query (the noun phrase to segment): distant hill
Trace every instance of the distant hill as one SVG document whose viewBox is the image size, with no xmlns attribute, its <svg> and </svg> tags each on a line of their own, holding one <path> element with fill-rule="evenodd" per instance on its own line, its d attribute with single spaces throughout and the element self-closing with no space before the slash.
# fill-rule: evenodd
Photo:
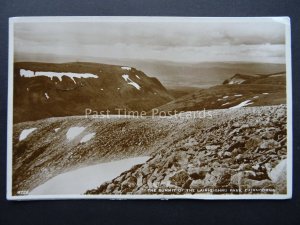
<svg viewBox="0 0 300 225">
<path fill-rule="evenodd" d="M 164 104 L 174 99 L 168 92 L 158 79 L 148 76 L 141 71 L 125 66 L 103 64 L 82 62 L 62 63 L 61 64 L 28 62 L 19 62 L 14 64 L 14 123 L 51 117 L 60 116 L 84 115 L 86 107 L 96 111 L 108 110 L 112 113 L 116 113 L 116 108 L 136 111 L 149 110 L 153 108 Z"/>
<path fill-rule="evenodd" d="M 275 73 L 279 71 L 285 71 L 287 65 L 283 64 L 256 62 L 207 62 L 191 63 L 153 60 L 122 58 L 118 59 L 114 58 L 88 57 L 85 57 L 83 61 L 90 62 L 101 62 L 107 64 L 127 65 L 133 67 L 159 79 L 162 84 L 167 88 L 176 86 L 189 87 L 205 88 L 221 84 L 225 80 L 238 73 L 243 74 L 255 74 L 259 73 L 264 74 L 268 74 Z M 46 62 L 59 63 L 71 61 L 74 61 L 74 57 L 58 55 L 38 54 L 22 55 L 24 54 L 16 54 L 15 59 L 20 62 L 29 60 L 34 62 L 38 60 L 36 59 Z M 77 60 L 82 59 L 79 55 Z"/>
<path fill-rule="evenodd" d="M 198 90 L 192 93 L 180 97 L 157 108 L 160 111 L 194 111 L 206 109 L 224 109 L 233 107 L 254 106 L 277 105 L 286 103 L 286 75 L 284 71 L 279 73 L 275 73 L 263 75 L 259 74 L 247 75 L 237 74 L 226 80 L 222 84 L 205 89 Z"/>
<path fill-rule="evenodd" d="M 232 77 L 224 81 L 223 84 L 266 84 L 285 85 L 286 83 L 286 73 L 284 72 L 277 72 L 279 73 L 263 74 L 250 74 L 252 75 L 246 74 L 236 74 Z"/>
<path fill-rule="evenodd" d="M 191 64 L 185 63 L 163 62 L 150 61 L 148 62 L 138 62 L 138 61 L 134 63 L 127 62 L 129 63 L 125 65 L 132 65 L 136 67 L 141 69 L 147 74 L 151 74 L 159 79 L 166 88 L 174 86 L 206 88 L 222 84 L 224 80 L 231 78 L 233 75 L 238 73 L 243 74 L 270 74 L 286 70 L 285 64 L 260 63 L 234 62 L 204 62 Z"/>
<path fill-rule="evenodd" d="M 200 90 L 200 88 L 190 87 L 172 86 L 174 87 L 167 87 L 168 92 L 175 98 L 179 98 L 186 95 L 190 94 L 198 90 Z"/>
</svg>

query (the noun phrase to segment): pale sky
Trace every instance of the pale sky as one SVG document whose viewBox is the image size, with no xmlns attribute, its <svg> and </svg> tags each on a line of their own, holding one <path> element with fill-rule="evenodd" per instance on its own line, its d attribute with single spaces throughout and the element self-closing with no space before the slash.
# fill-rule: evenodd
<svg viewBox="0 0 300 225">
<path fill-rule="evenodd" d="M 37 22 L 33 23 L 16 23 L 14 26 L 14 39 L 15 61 L 39 61 L 39 55 L 47 55 L 49 61 L 53 60 L 57 56 L 68 56 L 68 62 L 70 58 L 74 57 L 74 61 L 86 61 L 87 58 L 92 57 L 98 58 L 152 60 L 176 62 L 188 63 L 209 62 L 224 62 L 228 61 L 281 63 L 285 63 L 285 27 L 282 23 L 270 22 L 248 23 L 185 22 L 88 22 L 47 22 L 40 23 Z"/>
</svg>

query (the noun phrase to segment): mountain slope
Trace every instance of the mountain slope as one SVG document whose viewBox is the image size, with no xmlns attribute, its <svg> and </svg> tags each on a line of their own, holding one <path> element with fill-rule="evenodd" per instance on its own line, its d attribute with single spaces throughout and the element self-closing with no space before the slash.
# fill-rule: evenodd
<svg viewBox="0 0 300 225">
<path fill-rule="evenodd" d="M 286 73 L 284 72 L 277 72 L 279 73 L 265 74 L 236 74 L 232 77 L 224 81 L 223 84 L 270 84 L 285 85 L 286 83 Z"/>
<path fill-rule="evenodd" d="M 241 104 L 247 103 L 252 106 L 277 105 L 286 103 L 286 88 L 285 84 L 286 74 L 282 72 L 278 73 L 265 75 L 245 75 L 237 74 L 225 81 L 223 85 L 214 86 L 206 89 L 202 89 L 176 99 L 161 106 L 157 107 L 158 111 L 193 111 L 207 109 L 224 109 L 232 107 L 237 107 Z"/>
<path fill-rule="evenodd" d="M 14 125 L 13 146 L 13 195 L 25 190 L 30 191 L 57 175 L 71 170 L 104 162 L 142 156 L 148 156 L 152 157 L 145 163 L 134 167 L 110 182 L 87 192 L 89 194 L 114 194 L 147 193 L 148 188 L 203 188 L 207 187 L 228 188 L 236 188 L 239 184 L 236 180 L 239 175 L 242 182 L 247 182 L 245 188 L 265 187 L 273 187 L 279 192 L 284 192 L 284 183 L 282 189 L 277 182 L 272 180 L 270 173 L 275 166 L 286 158 L 286 106 L 281 105 L 277 106 L 252 107 L 235 110 L 212 110 L 212 118 L 190 118 L 189 116 L 161 118 L 157 117 L 127 118 L 111 118 L 95 119 L 76 116 L 60 118 L 52 118 L 31 122 L 18 123 Z"/>
<path fill-rule="evenodd" d="M 85 193 L 89 195 L 108 194 L 153 194 L 157 195 L 165 194 L 169 195 L 182 194 L 271 194 L 286 194 L 286 183 L 287 150 L 286 137 L 286 108 L 283 104 L 278 106 L 250 107 L 237 110 L 214 110 L 212 119 L 192 119 L 187 122 L 188 126 L 179 131 L 174 138 L 176 142 L 153 154 L 147 162 L 133 167 L 129 170 L 124 172 L 114 179 L 104 183 Z"/>
<path fill-rule="evenodd" d="M 59 64 L 24 62 L 14 64 L 14 123 L 56 116 L 60 116 L 81 115 L 85 114 L 85 109 L 89 108 L 96 111 L 108 110 L 112 113 L 117 113 L 116 108 L 137 111 L 147 110 L 166 103 L 173 99 L 173 98 L 156 78 L 149 77 L 142 72 L 130 67 L 122 66 L 80 62 Z"/>
<path fill-rule="evenodd" d="M 145 117 L 141 118 L 132 118 L 128 119 L 123 116 L 97 119 L 89 117 L 79 116 L 74 116 L 70 117 L 62 117 L 50 118 L 36 121 L 32 121 L 15 124 L 13 128 L 14 132 L 13 141 L 13 193 L 15 194 L 21 190 L 31 190 L 54 176 L 66 171 L 77 168 L 102 162 L 108 162 L 138 156 L 147 156 L 161 148 L 166 147 L 171 140 L 165 141 L 172 133 L 175 134 L 182 124 L 182 120 L 171 121 L 166 119 Z"/>
</svg>

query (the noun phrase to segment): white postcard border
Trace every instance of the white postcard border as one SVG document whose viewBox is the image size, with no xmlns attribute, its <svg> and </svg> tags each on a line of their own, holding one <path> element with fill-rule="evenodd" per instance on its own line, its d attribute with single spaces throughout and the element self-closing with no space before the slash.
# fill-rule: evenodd
<svg viewBox="0 0 300 225">
<path fill-rule="evenodd" d="M 181 199 L 226 200 L 251 199 L 253 200 L 258 199 L 288 199 L 292 198 L 292 189 L 293 139 L 292 106 L 292 78 L 291 55 L 291 36 L 290 17 L 125 17 L 120 16 L 114 17 L 107 16 L 101 17 L 78 17 L 72 16 L 66 17 L 15 17 L 9 19 L 9 49 L 8 72 L 7 127 L 7 189 L 6 196 L 8 200 L 39 200 L 72 199 L 110 199 L 114 200 L 119 199 L 160 199 L 164 200 L 171 199 Z M 276 194 L 272 195 L 264 194 L 241 194 L 237 195 L 231 194 L 218 195 L 206 194 L 167 195 L 35 195 L 13 196 L 12 193 L 12 157 L 13 123 L 13 74 L 14 52 L 14 23 L 55 22 L 177 22 L 175 21 L 182 22 L 218 22 L 222 23 L 243 22 L 277 22 L 285 24 L 286 70 L 286 80 L 287 108 L 287 194 Z"/>
</svg>

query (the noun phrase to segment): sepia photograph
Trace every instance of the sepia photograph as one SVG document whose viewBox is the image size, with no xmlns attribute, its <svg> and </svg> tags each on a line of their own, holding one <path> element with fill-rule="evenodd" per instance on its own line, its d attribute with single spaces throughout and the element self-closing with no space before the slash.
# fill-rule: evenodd
<svg viewBox="0 0 300 225">
<path fill-rule="evenodd" d="M 292 111 L 290 22 L 288 17 L 239 17 L 235 18 L 167 17 L 18 17 L 9 19 L 9 78 L 7 140 L 8 145 L 7 172 L 7 199 L 14 200 L 65 199 L 286 199 L 292 197 Z"/>
</svg>

